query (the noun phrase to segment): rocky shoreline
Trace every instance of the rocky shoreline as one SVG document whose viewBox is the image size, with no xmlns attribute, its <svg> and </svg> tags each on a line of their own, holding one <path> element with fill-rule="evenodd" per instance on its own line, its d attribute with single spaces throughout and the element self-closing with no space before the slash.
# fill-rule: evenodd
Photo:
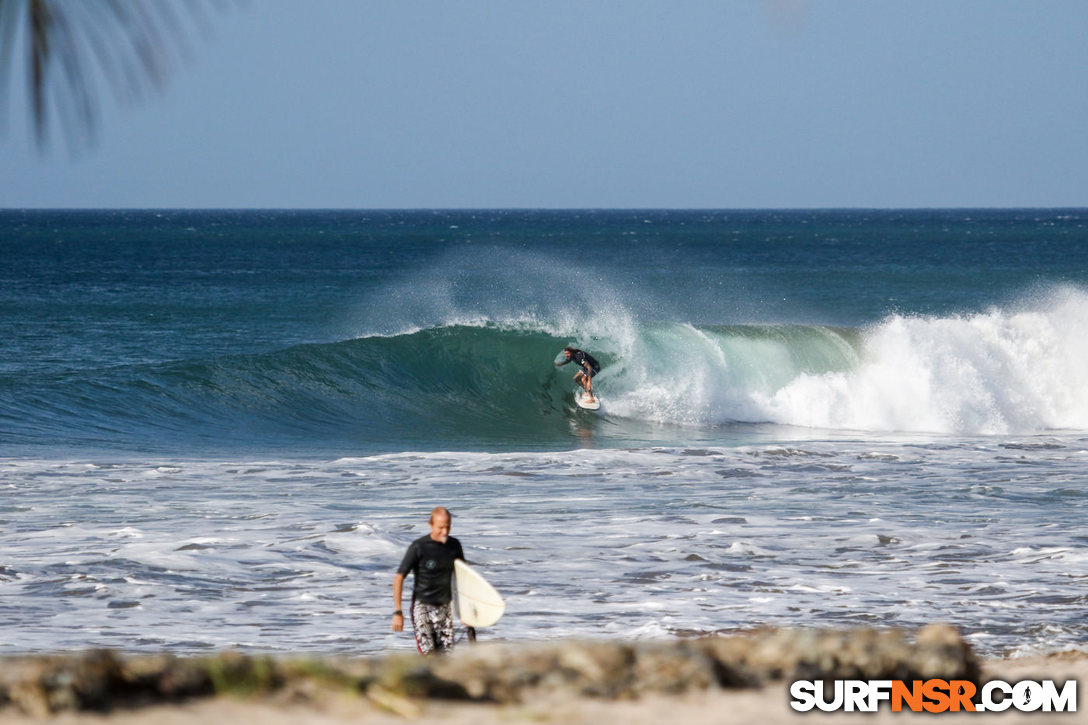
<svg viewBox="0 0 1088 725">
<path fill-rule="evenodd" d="M 932 625 L 910 637 L 900 630 L 859 629 L 842 631 L 809 629 L 764 630 L 737 636 L 637 642 L 584 641 L 466 646 L 447 657 L 424 658 L 412 653 L 369 658 L 278 658 L 227 653 L 209 657 L 178 657 L 170 655 L 122 655 L 105 650 L 81 654 L 5 658 L 0 661 L 0 712 L 38 718 L 83 711 L 106 713 L 227 696 L 291 703 L 295 706 L 320 703 L 331 697 L 348 694 L 401 717 L 413 717 L 425 702 L 514 704 L 551 697 L 625 701 L 658 695 L 674 696 L 692 692 L 762 688 L 772 682 L 802 679 L 961 679 L 979 682 L 980 665 L 967 643 L 950 626 Z"/>
</svg>

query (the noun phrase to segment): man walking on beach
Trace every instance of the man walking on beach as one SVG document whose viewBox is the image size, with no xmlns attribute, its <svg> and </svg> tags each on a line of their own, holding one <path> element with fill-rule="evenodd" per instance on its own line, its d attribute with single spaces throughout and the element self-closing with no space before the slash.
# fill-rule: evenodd
<svg viewBox="0 0 1088 725">
<path fill-rule="evenodd" d="M 395 610 L 393 616 L 392 628 L 394 632 L 403 631 L 404 617 L 401 609 L 403 582 L 408 573 L 414 573 L 413 591 L 410 612 L 417 647 L 422 654 L 450 651 L 454 643 L 454 626 L 452 608 L 452 581 L 455 559 L 464 560 L 463 549 L 458 539 L 450 536 L 451 516 L 450 511 L 442 506 L 432 510 L 429 522 L 431 530 L 429 534 L 414 541 L 409 547 L 394 577 L 393 587 Z"/>
</svg>

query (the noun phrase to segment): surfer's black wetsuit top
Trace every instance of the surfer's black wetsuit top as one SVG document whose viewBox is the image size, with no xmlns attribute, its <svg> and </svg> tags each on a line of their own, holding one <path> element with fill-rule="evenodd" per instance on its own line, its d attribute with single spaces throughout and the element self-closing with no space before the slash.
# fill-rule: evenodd
<svg viewBox="0 0 1088 725">
<path fill-rule="evenodd" d="M 564 365 L 570 362 L 575 362 L 578 366 L 584 370 L 587 362 L 590 367 L 589 375 L 591 378 L 595 375 L 600 372 L 601 366 L 597 360 L 587 353 L 581 350 L 576 350 L 571 353 L 571 358 L 559 364 Z"/>
<path fill-rule="evenodd" d="M 459 559 L 464 560 L 463 550 L 459 540 L 450 536 L 444 544 L 433 540 L 428 534 L 414 541 L 409 547 L 398 569 L 398 573 L 405 576 L 410 572 L 414 573 L 413 600 L 434 605 L 443 605 L 452 601 L 451 582 L 454 569 L 454 560 Z"/>
</svg>

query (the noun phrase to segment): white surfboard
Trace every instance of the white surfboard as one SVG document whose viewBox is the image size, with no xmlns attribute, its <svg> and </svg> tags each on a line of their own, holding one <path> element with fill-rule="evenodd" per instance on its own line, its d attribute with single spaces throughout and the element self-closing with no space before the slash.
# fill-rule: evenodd
<svg viewBox="0 0 1088 725">
<path fill-rule="evenodd" d="M 601 407 L 599 395 L 594 395 L 593 401 L 589 403 L 588 394 L 584 391 L 578 391 L 575 396 L 575 402 L 580 407 L 587 410 L 597 410 Z"/>
<path fill-rule="evenodd" d="M 502 617 L 505 610 L 505 604 L 501 596 L 478 572 L 461 560 L 455 560 L 454 567 L 457 607 L 460 618 L 465 625 L 472 627 L 485 627 L 493 625 Z"/>
</svg>

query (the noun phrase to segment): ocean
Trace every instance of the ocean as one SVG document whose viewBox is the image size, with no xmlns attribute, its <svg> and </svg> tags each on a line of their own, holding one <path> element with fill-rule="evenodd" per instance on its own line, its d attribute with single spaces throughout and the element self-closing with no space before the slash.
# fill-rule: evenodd
<svg viewBox="0 0 1088 725">
<path fill-rule="evenodd" d="M 983 655 L 1008 657 L 1088 645 L 1088 210 L 596 211 L 0 211 L 0 655 L 104 648 L 184 654 L 229 648 L 250 652 L 365 654 L 414 650 L 411 635 L 390 633 L 393 571 L 435 504 L 448 506 L 467 555 L 507 598 L 508 614 L 480 640 L 676 637 L 775 626 L 915 628 L 931 622 L 951 622 Z M 596 414 L 575 407 L 573 369 L 552 364 L 565 344 L 589 350 L 604 366 L 594 383 L 604 405 Z"/>
</svg>

